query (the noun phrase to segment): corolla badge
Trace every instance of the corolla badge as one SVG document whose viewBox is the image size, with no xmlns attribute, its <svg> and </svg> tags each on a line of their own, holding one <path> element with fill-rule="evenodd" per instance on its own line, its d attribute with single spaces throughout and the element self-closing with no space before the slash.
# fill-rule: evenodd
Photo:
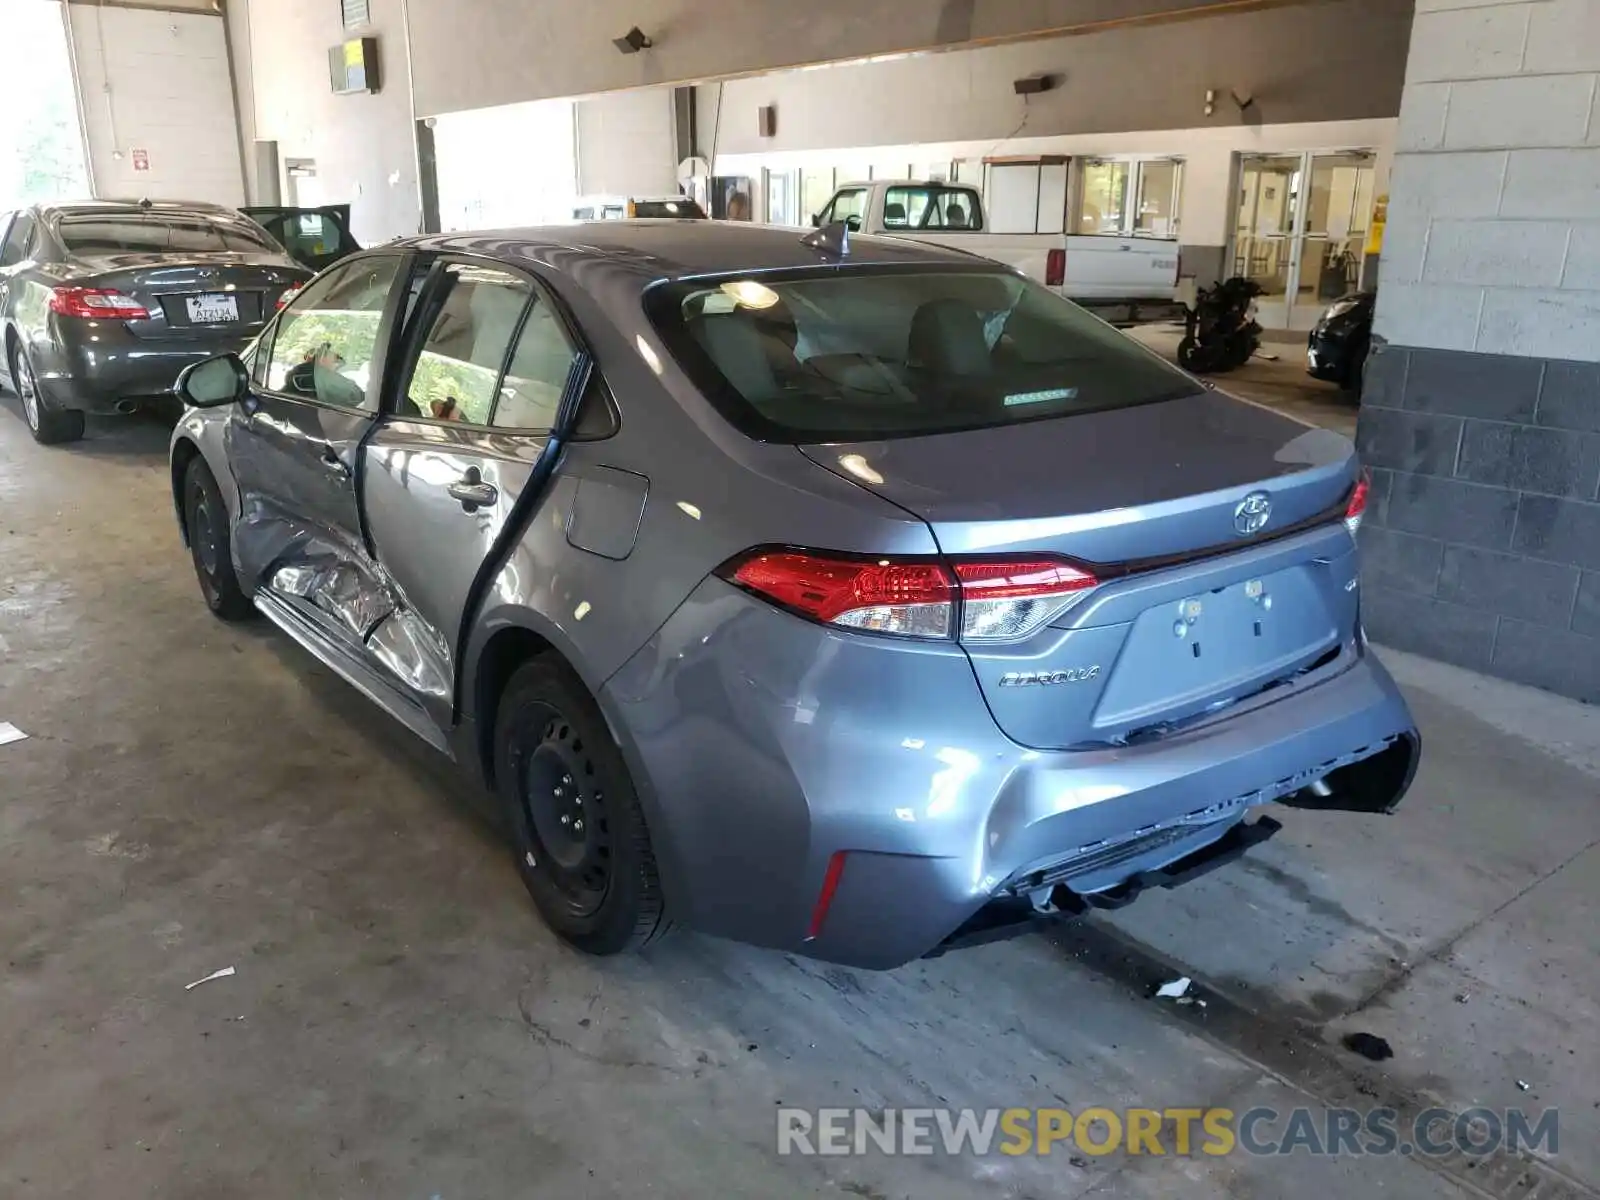
<svg viewBox="0 0 1600 1200">
<path fill-rule="evenodd" d="M 1002 687 L 1051 686 L 1088 681 L 1098 678 L 1101 672 L 1100 664 L 1090 666 L 1043 672 L 1010 672 L 1003 675 L 997 683 Z"/>
<path fill-rule="evenodd" d="M 1264 491 L 1257 491 L 1249 494 L 1235 507 L 1234 524 L 1237 533 L 1241 536 L 1249 536 L 1259 532 L 1268 524 L 1272 507 L 1270 495 Z"/>
</svg>

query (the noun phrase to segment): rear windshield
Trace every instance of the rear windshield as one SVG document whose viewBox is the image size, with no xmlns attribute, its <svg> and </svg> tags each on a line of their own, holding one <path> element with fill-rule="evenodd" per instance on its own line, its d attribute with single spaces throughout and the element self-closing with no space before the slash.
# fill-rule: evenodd
<svg viewBox="0 0 1600 1200">
<path fill-rule="evenodd" d="M 198 216 L 137 216 L 131 215 L 63 219 L 58 226 L 58 234 L 67 252 L 75 254 L 139 253 L 208 253 L 234 251 L 282 251 L 264 235 L 243 223 L 226 224 Z"/>
<path fill-rule="evenodd" d="M 1026 422 L 1166 400 L 1197 393 L 1193 381 L 1106 324 L 1026 278 L 996 269 L 862 267 L 656 284 L 646 295 L 646 308 L 669 349 L 716 406 L 741 430 L 760 440 L 800 443 L 903 437 Z"/>
<path fill-rule="evenodd" d="M 705 214 L 696 202 L 690 198 L 661 200 L 637 200 L 632 202 L 633 215 L 637 218 L 648 219 L 677 218 L 694 219 L 705 219 Z"/>
</svg>

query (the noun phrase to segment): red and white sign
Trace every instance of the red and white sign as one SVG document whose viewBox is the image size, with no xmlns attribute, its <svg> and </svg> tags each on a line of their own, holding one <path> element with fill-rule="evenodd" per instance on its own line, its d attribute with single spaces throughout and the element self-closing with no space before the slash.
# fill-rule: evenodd
<svg viewBox="0 0 1600 1200">
<path fill-rule="evenodd" d="M 137 172 L 147 172 L 150 168 L 148 150 L 141 148 L 131 149 L 132 169 Z"/>
</svg>

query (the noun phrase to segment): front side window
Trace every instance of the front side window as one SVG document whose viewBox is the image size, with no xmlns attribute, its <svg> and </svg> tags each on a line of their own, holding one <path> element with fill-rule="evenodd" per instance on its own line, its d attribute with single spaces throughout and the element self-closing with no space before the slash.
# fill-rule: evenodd
<svg viewBox="0 0 1600 1200">
<path fill-rule="evenodd" d="M 983 223 L 978 194 L 971 189 L 945 187 L 897 186 L 888 188 L 885 195 L 884 228 L 889 229 L 935 229 L 945 231 L 981 231 Z"/>
<path fill-rule="evenodd" d="M 331 270 L 308 285 L 280 316 L 273 338 L 266 387 L 273 392 L 346 408 L 369 408 L 368 385 L 375 356 L 378 329 L 401 261 L 395 254 L 363 258 Z"/>
<path fill-rule="evenodd" d="M 453 262 L 444 266 L 440 285 L 445 289 L 402 396 L 399 414 L 483 426 L 489 425 L 495 407 L 496 385 L 533 288 L 521 277 L 500 269 Z"/>
<path fill-rule="evenodd" d="M 992 267 L 905 270 L 861 265 L 857 268 L 660 284 L 646 292 L 646 306 L 655 328 L 697 385 L 736 427 L 761 440 L 802 443 L 901 437 L 1010 424 L 1177 398 L 1197 391 L 1189 378 L 1081 309 L 1021 276 Z"/>
</svg>

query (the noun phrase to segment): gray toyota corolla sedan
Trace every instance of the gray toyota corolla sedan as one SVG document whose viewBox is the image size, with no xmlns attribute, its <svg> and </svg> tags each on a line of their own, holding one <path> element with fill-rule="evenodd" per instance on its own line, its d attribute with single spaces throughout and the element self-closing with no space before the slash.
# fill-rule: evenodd
<svg viewBox="0 0 1600 1200">
<path fill-rule="evenodd" d="M 0 366 L 17 394 L 32 435 L 43 444 L 73 441 L 84 435 L 86 413 L 130 412 L 155 398 L 169 397 L 180 370 L 223 351 L 242 348 L 263 326 L 285 294 L 311 277 L 263 228 L 236 211 L 209 204 L 165 201 L 95 202 L 43 205 L 0 217 Z"/>
<path fill-rule="evenodd" d="M 414 240 L 359 254 L 317 277 L 246 351 L 189 369 L 171 455 L 173 497 L 207 603 L 223 619 L 262 613 L 400 722 L 484 781 L 503 799 L 520 872 L 546 922 L 577 947 L 602 954 L 644 944 L 671 923 L 839 962 L 879 968 L 1177 884 L 1230 859 L 1279 828 L 1268 803 L 1375 814 L 1394 808 L 1412 780 L 1421 745 L 1402 696 L 1363 638 L 1355 536 L 1368 489 L 1347 440 L 1207 389 L 1047 290 L 992 262 L 911 242 L 708 222 L 614 222 Z"/>
</svg>

